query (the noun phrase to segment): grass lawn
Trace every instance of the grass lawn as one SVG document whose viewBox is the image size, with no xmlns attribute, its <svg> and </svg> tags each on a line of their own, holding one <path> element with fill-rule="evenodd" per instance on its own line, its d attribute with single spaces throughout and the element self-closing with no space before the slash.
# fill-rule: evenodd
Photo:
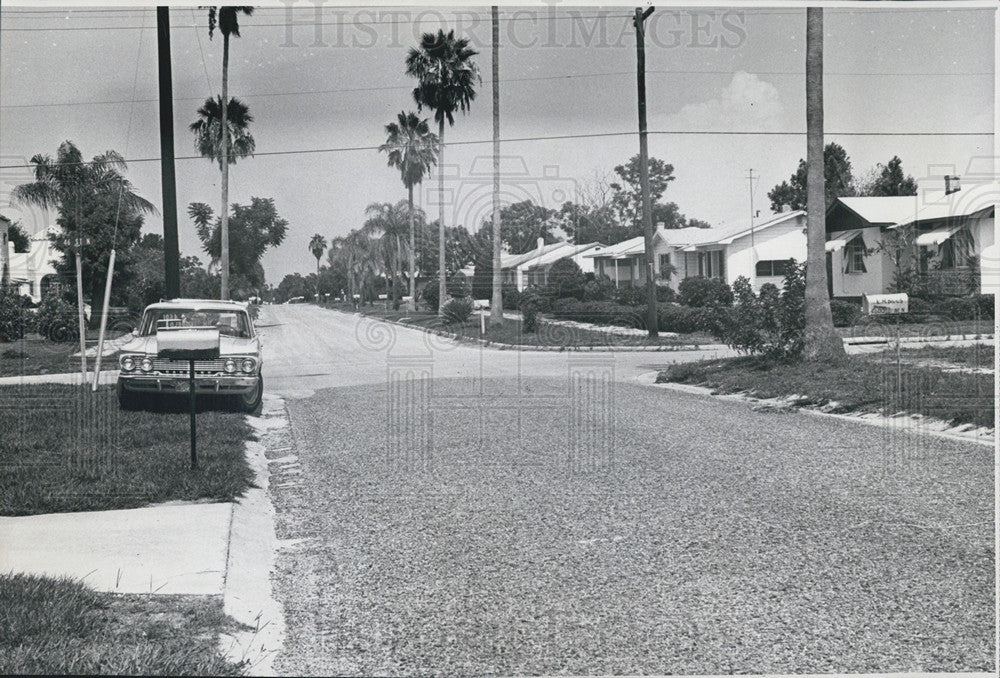
<svg viewBox="0 0 1000 678">
<path fill-rule="evenodd" d="M 901 337 L 945 336 L 966 335 L 992 335 L 995 329 L 993 320 L 988 319 L 973 321 L 953 321 L 943 320 L 939 322 L 915 323 L 901 323 L 897 326 L 890 318 L 873 320 L 865 320 L 853 326 L 835 328 L 836 332 L 843 338 L 861 337 L 895 337 L 898 331 Z"/>
<path fill-rule="evenodd" d="M 994 367 L 994 346 L 981 344 L 976 346 L 944 347 L 930 346 L 917 349 L 903 349 L 902 354 L 903 358 L 909 360 L 930 360 L 944 362 L 966 367 Z"/>
<path fill-rule="evenodd" d="M 80 371 L 80 364 L 79 351 L 79 341 L 55 342 L 36 334 L 29 334 L 20 340 L 7 343 L 0 343 L 0 377 L 75 372 Z M 117 354 L 103 356 L 102 369 L 117 369 Z M 97 334 L 88 332 L 87 341 L 87 349 L 97 347 Z M 94 368 L 94 358 L 87 358 L 88 370 Z M 109 335 L 106 342 L 113 338 Z"/>
<path fill-rule="evenodd" d="M 62 512 L 134 508 L 170 500 L 231 501 L 252 486 L 253 474 L 245 459 L 244 444 L 253 433 L 243 414 L 207 409 L 215 403 L 202 399 L 197 420 L 198 469 L 189 469 L 189 420 L 182 400 L 159 411 L 120 411 L 113 387 L 103 387 L 93 394 L 89 388 L 52 384 L 0 386 L 0 509 L 0 515 L 10 516 Z"/>
<path fill-rule="evenodd" d="M 545 322 L 543 318 L 537 331 L 533 333 L 523 332 L 521 319 L 505 318 L 502 327 L 489 327 L 488 317 L 486 335 L 481 334 L 480 318 L 477 313 L 464 323 L 445 325 L 437 315 L 424 311 L 408 312 L 404 310 L 394 311 L 377 305 L 360 309 L 363 315 L 395 321 L 402 321 L 415 326 L 441 330 L 457 334 L 462 338 L 487 340 L 496 343 L 526 346 L 551 346 L 571 347 L 594 346 L 686 346 L 719 343 L 716 339 L 705 333 L 684 334 L 677 337 L 662 337 L 652 340 L 645 336 L 624 335 L 608 331 L 585 329 Z M 344 304 L 332 304 L 331 308 L 351 312 L 355 310 L 352 306 Z"/>
<path fill-rule="evenodd" d="M 898 369 L 892 356 L 851 356 L 841 365 L 818 363 L 769 364 L 761 359 L 750 357 L 731 358 L 673 365 L 658 374 L 657 382 L 673 382 L 707 386 L 719 393 L 748 393 L 761 399 L 797 395 L 804 397 L 803 404 L 823 405 L 833 402 L 838 404 L 834 412 L 881 411 L 888 413 L 904 412 L 919 414 L 960 424 L 992 427 L 994 422 L 993 375 L 945 372 L 940 369 L 903 364 Z"/>
<path fill-rule="evenodd" d="M 96 592 L 76 581 L 15 574 L 0 575 L 0 597 L 4 602 L 0 609 L 0 674 L 199 675 L 241 675 L 244 667 L 226 660 L 218 651 L 218 634 L 238 629 L 238 623 L 224 615 L 220 597 L 123 595 Z"/>
</svg>

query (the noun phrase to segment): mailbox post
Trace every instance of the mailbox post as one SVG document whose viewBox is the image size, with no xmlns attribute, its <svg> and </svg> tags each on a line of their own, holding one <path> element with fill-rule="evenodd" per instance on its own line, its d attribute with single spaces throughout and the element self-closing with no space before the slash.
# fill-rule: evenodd
<svg viewBox="0 0 1000 678">
<path fill-rule="evenodd" d="M 191 469 L 197 468 L 196 437 L 196 393 L 195 360 L 214 360 L 220 357 L 220 336 L 218 328 L 212 327 L 175 327 L 157 329 L 158 357 L 171 360 L 185 360 L 189 362 L 190 441 Z"/>
</svg>

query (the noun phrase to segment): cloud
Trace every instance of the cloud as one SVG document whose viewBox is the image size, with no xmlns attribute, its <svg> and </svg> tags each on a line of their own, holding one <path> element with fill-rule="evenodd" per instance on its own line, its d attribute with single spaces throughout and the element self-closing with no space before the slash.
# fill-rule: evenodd
<svg viewBox="0 0 1000 678">
<path fill-rule="evenodd" d="M 770 83 L 762 80 L 755 74 L 739 71 L 734 74 L 730 83 L 722 89 L 718 97 L 703 102 L 687 104 L 676 113 L 666 118 L 670 128 L 680 130 L 705 130 L 722 131 L 726 130 L 757 131 L 780 128 L 784 113 L 784 109 L 778 89 Z"/>
</svg>

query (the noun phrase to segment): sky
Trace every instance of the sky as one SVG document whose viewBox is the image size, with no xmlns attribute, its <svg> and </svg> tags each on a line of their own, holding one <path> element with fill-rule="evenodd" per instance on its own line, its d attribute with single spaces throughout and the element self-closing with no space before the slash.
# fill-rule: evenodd
<svg viewBox="0 0 1000 678">
<path fill-rule="evenodd" d="M 483 80 L 470 109 L 445 134 L 446 221 L 475 230 L 491 210 L 492 164 L 491 31 L 488 7 L 349 8 L 303 0 L 284 0 L 241 20 L 241 36 L 230 45 L 230 94 L 249 104 L 257 154 L 236 164 L 230 172 L 230 202 L 248 203 L 251 197 L 271 197 L 290 226 L 285 242 L 263 258 L 268 282 L 276 285 L 285 274 L 316 270 L 307 242 L 315 232 L 330 239 L 362 225 L 368 204 L 406 199 L 405 188 L 377 148 L 385 139 L 384 125 L 402 111 L 416 110 L 403 60 L 422 32 L 444 27 L 471 39 Z M 675 176 L 664 197 L 686 214 L 719 226 L 750 225 L 752 167 L 754 208 L 767 218 L 769 189 L 790 176 L 805 153 L 805 9 L 786 5 L 764 8 L 687 8 L 659 4 L 647 24 L 646 57 L 650 155 L 673 164 Z M 995 59 L 993 11 L 984 9 L 871 5 L 825 9 L 825 137 L 846 147 L 857 177 L 896 154 L 923 189 L 940 189 L 944 174 L 969 175 L 993 154 Z M 33 232 L 46 226 L 46 214 L 9 206 L 9 188 L 31 178 L 26 163 L 36 153 L 54 155 L 62 140 L 72 140 L 87 158 L 112 148 L 130 159 L 127 174 L 138 192 L 161 209 L 155 9 L 141 6 L 59 8 L 4 4 L 0 20 L 0 211 Z M 532 199 L 551 208 L 578 197 L 638 151 L 634 31 L 628 7 L 581 7 L 551 2 L 542 7 L 501 7 L 500 64 L 501 173 L 504 202 Z M 208 36 L 206 10 L 173 4 L 170 9 L 178 202 L 182 254 L 206 259 L 185 208 L 191 202 L 221 203 L 218 166 L 197 156 L 188 127 L 204 98 L 221 91 L 222 39 Z M 419 190 L 417 200 L 433 217 L 437 212 L 435 175 Z M 147 217 L 144 231 L 163 233 L 160 215 Z"/>
</svg>

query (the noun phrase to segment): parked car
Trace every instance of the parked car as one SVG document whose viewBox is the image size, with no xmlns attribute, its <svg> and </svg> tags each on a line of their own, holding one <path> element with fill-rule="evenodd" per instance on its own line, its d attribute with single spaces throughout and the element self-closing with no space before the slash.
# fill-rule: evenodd
<svg viewBox="0 0 1000 678">
<path fill-rule="evenodd" d="M 189 362 L 181 360 L 171 360 L 158 357 L 157 329 L 175 327 L 213 327 L 220 331 L 220 358 L 195 361 L 196 394 L 226 396 L 236 408 L 249 413 L 260 413 L 263 389 L 261 340 L 245 305 L 237 302 L 195 299 L 177 299 L 149 305 L 144 311 L 139 326 L 133 333 L 133 338 L 120 349 L 117 391 L 120 406 L 124 409 L 133 409 L 141 405 L 144 398 L 170 397 L 189 393 Z"/>
</svg>

